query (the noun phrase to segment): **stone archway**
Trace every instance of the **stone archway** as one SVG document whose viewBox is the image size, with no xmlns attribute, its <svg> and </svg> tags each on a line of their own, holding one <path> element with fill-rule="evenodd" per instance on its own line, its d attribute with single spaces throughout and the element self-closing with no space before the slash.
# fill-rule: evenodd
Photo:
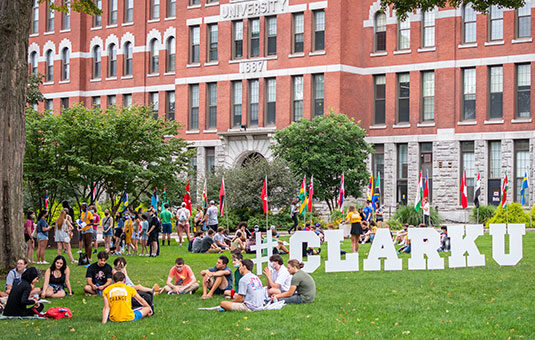
<svg viewBox="0 0 535 340">
<path fill-rule="evenodd" d="M 242 157 L 239 163 L 242 167 L 244 167 L 252 163 L 255 163 L 259 161 L 265 161 L 266 159 L 261 153 L 257 152 L 250 152 Z"/>
</svg>

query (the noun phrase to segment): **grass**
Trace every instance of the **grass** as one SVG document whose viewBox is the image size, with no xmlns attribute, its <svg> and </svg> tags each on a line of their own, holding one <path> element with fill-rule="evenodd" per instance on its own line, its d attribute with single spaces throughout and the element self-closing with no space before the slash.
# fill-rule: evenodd
<svg viewBox="0 0 535 340">
<path fill-rule="evenodd" d="M 155 316 L 132 323 L 115 323 L 101 324 L 102 299 L 98 297 L 84 297 L 82 290 L 85 268 L 72 265 L 71 283 L 75 292 L 74 296 L 52 301 L 51 306 L 68 306 L 73 312 L 73 319 L 51 320 L 16 320 L 0 321 L 3 339 L 24 339 L 40 337 L 47 339 L 72 337 L 78 339 L 138 339 L 147 338 L 160 339 L 181 337 L 186 339 L 243 338 L 268 339 L 292 339 L 399 338 L 406 337 L 430 339 L 535 338 L 535 315 L 533 305 L 535 298 L 535 233 L 529 231 L 524 237 L 524 257 L 516 267 L 499 267 L 492 258 L 490 235 L 478 238 L 479 249 L 486 257 L 486 267 L 421 271 L 407 271 L 407 255 L 402 255 L 404 270 L 395 272 L 369 272 L 325 273 L 323 264 L 327 256 L 326 252 L 322 253 L 322 266 L 313 274 L 317 287 L 316 301 L 312 304 L 286 306 L 282 310 L 250 313 L 206 311 L 198 311 L 197 307 L 213 307 L 221 301 L 218 297 L 208 300 L 201 300 L 199 291 L 193 296 L 164 295 L 155 297 Z M 218 255 L 191 254 L 174 243 L 171 247 L 162 247 L 162 255 L 158 258 L 127 257 L 129 275 L 134 282 L 150 286 L 155 283 L 164 284 L 169 270 L 178 256 L 183 256 L 199 278 L 199 271 L 215 263 Z M 360 248 L 360 267 L 369 250 L 369 244 Z M 46 252 L 46 258 L 50 263 L 55 255 L 54 249 Z M 350 245 L 346 239 L 341 249 L 350 250 Z"/>
</svg>

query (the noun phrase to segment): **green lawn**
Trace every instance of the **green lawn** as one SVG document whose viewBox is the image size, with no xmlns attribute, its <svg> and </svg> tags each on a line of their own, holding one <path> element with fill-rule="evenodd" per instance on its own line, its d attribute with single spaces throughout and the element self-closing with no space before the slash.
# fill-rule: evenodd
<svg viewBox="0 0 535 340">
<path fill-rule="evenodd" d="M 492 258 L 490 236 L 479 237 L 478 247 L 486 256 L 486 267 L 451 269 L 433 271 L 407 271 L 407 255 L 402 255 L 404 270 L 396 272 L 373 272 L 325 273 L 323 264 L 328 254 L 322 253 L 322 266 L 313 274 L 317 287 L 316 301 L 312 304 L 287 306 L 281 310 L 251 313 L 198 311 L 197 307 L 209 307 L 218 304 L 221 299 L 201 300 L 199 290 L 194 296 L 155 296 L 155 316 L 133 323 L 115 323 L 101 324 L 102 299 L 98 297 L 84 297 L 82 291 L 85 268 L 72 265 L 72 282 L 75 296 L 53 301 L 51 306 L 68 306 L 73 312 L 73 318 L 60 320 L 16 320 L 0 321 L 1 339 L 55 338 L 98 339 L 119 339 L 166 338 L 205 339 L 221 338 L 334 339 L 364 337 L 373 338 L 398 338 L 407 337 L 433 339 L 535 338 L 535 238 L 535 233 L 529 231 L 524 238 L 524 257 L 516 267 L 499 267 Z M 150 286 L 154 283 L 164 284 L 169 270 L 177 256 L 183 256 L 199 278 L 199 271 L 214 264 L 219 255 L 190 254 L 181 246 L 162 247 L 162 256 L 155 258 L 127 257 L 129 274 L 134 282 Z M 369 249 L 369 244 L 360 248 L 360 269 Z M 56 250 L 48 250 L 45 258 L 51 263 Z M 346 239 L 342 248 L 349 251 L 350 245 Z"/>
</svg>

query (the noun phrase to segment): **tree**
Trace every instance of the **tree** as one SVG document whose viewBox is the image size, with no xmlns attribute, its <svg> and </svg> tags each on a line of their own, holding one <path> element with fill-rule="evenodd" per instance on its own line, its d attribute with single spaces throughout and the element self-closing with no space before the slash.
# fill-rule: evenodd
<svg viewBox="0 0 535 340">
<path fill-rule="evenodd" d="M 369 153 L 373 151 L 370 145 L 365 142 L 366 132 L 356 123 L 344 114 L 337 114 L 332 111 L 328 114 L 316 117 L 312 120 L 302 119 L 275 133 L 274 138 L 277 143 L 272 146 L 275 155 L 286 160 L 294 174 L 299 177 L 305 176 L 309 178 L 314 175 L 314 196 L 325 201 L 331 211 L 335 206 L 335 200 L 339 192 L 340 178 L 343 172 L 345 177 L 345 189 L 346 195 L 359 196 L 362 188 L 368 179 L 368 173 L 366 169 L 366 161 Z"/>
<path fill-rule="evenodd" d="M 436 7 L 444 7 L 448 6 L 457 8 L 464 4 L 471 3 L 474 9 L 482 13 L 487 13 L 492 5 L 497 5 L 502 7 L 517 8 L 521 7 L 525 4 L 526 0 L 381 0 L 381 4 L 383 9 L 392 5 L 399 19 L 404 20 L 407 16 L 407 14 L 416 10 L 427 11 Z"/>
</svg>

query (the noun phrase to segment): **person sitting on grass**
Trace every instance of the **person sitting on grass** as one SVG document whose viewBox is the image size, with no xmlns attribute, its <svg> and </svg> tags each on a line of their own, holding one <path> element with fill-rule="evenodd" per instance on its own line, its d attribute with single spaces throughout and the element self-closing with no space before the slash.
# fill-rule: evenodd
<svg viewBox="0 0 535 340">
<path fill-rule="evenodd" d="M 97 255 L 97 262 L 93 263 L 87 268 L 86 275 L 86 279 L 87 283 L 84 287 L 85 295 L 87 296 L 98 295 L 102 295 L 103 290 L 112 284 L 112 267 L 106 263 L 109 257 L 108 253 L 104 251 L 100 251 Z"/>
<path fill-rule="evenodd" d="M 5 316 L 15 316 L 22 317 L 33 316 L 39 313 L 43 310 L 43 305 L 38 302 L 38 294 L 31 295 L 40 277 L 40 273 L 38 269 L 31 267 L 27 269 L 22 273 L 20 282 L 13 287 L 9 295 L 3 314 Z"/>
<path fill-rule="evenodd" d="M 189 266 L 184 264 L 184 259 L 180 257 L 175 259 L 175 264 L 170 270 L 164 290 L 170 294 L 194 294 L 199 287 L 199 285 L 193 272 Z"/>
<path fill-rule="evenodd" d="M 102 313 L 102 323 L 105 324 L 109 320 L 114 322 L 135 321 L 142 319 L 144 317 L 152 315 L 153 311 L 149 305 L 137 292 L 134 288 L 125 284 L 125 275 L 121 272 L 116 272 L 113 276 L 114 283 L 106 288 L 103 292 L 104 307 Z M 138 301 L 142 307 L 138 310 L 132 310 L 132 298 Z"/>
<path fill-rule="evenodd" d="M 5 288 L 5 292 L 0 292 L 0 298 L 4 297 L 7 298 L 11 291 L 13 287 L 21 281 L 22 275 L 27 269 L 27 259 L 21 258 L 17 260 L 16 267 L 8 272 L 6 279 Z M 41 292 L 41 288 L 36 287 L 32 290 L 31 295 L 42 293 Z"/>
<path fill-rule="evenodd" d="M 211 229 L 210 229 L 205 237 L 203 237 L 200 250 L 200 253 L 218 253 L 222 252 L 222 249 L 217 246 L 214 241 L 213 237 L 215 233 L 215 231 Z"/>
<path fill-rule="evenodd" d="M 440 239 L 440 243 L 441 245 L 440 248 L 436 251 L 441 252 L 449 252 L 450 250 L 450 238 L 448 235 L 446 226 L 442 226 L 441 228 Z"/>
<path fill-rule="evenodd" d="M 402 245 L 397 252 L 397 254 L 403 253 L 407 253 L 407 254 L 411 253 L 411 241 L 408 237 L 408 231 L 407 233 L 404 237 L 404 239 L 402 243 Z M 412 225 L 409 227 L 413 227 Z"/>
<path fill-rule="evenodd" d="M 225 290 L 224 295 L 227 297 L 233 298 L 236 291 L 238 290 L 239 286 L 239 282 L 242 276 L 239 270 L 239 268 L 243 259 L 243 254 L 239 251 L 236 250 L 231 252 L 233 265 L 236 269 L 234 273 L 234 288 L 229 290 Z"/>
<path fill-rule="evenodd" d="M 363 233 L 360 238 L 360 243 L 363 244 L 369 241 L 371 230 L 368 222 L 363 220 L 361 223 Z"/>
<path fill-rule="evenodd" d="M 407 224 L 403 224 L 402 229 L 403 230 L 399 230 L 396 234 L 396 236 L 393 241 L 394 241 L 395 244 L 400 245 L 404 242 L 404 239 L 408 232 L 409 225 Z"/>
<path fill-rule="evenodd" d="M 222 227 L 218 227 L 217 232 L 214 236 L 213 238 L 215 242 L 216 245 L 223 250 L 226 250 L 228 246 L 226 243 L 226 239 L 224 235 L 224 230 L 226 230 Z"/>
<path fill-rule="evenodd" d="M 117 257 L 113 263 L 114 267 L 112 271 L 112 275 L 118 272 L 122 272 L 125 276 L 125 284 L 129 286 L 134 288 L 138 292 L 148 293 L 156 295 L 162 291 L 158 285 L 159 284 L 154 284 L 152 288 L 145 287 L 141 285 L 135 285 L 129 277 L 126 270 L 127 262 L 124 257 Z"/>
<path fill-rule="evenodd" d="M 227 265 L 229 261 L 226 256 L 222 255 L 217 261 L 216 266 L 210 268 L 202 271 L 201 270 L 203 289 L 202 299 L 207 299 L 212 298 L 213 294 L 217 294 L 221 295 L 225 293 L 223 291 L 232 289 L 233 278 L 231 270 Z"/>
<path fill-rule="evenodd" d="M 254 266 L 253 260 L 245 259 L 241 263 L 239 269 L 240 273 L 243 275 L 239 282 L 238 294 L 235 294 L 232 301 L 221 301 L 220 306 L 221 310 L 232 311 L 241 311 L 250 312 L 262 309 L 266 296 L 260 279 L 251 272 Z"/>
<path fill-rule="evenodd" d="M 267 292 L 268 296 L 272 296 L 284 292 L 288 291 L 290 287 L 292 277 L 288 270 L 284 265 L 283 258 L 279 255 L 272 255 L 269 259 L 269 265 L 264 269 L 264 273 L 267 279 Z"/>
<path fill-rule="evenodd" d="M 196 231 L 194 235 L 194 237 L 192 241 L 191 252 L 194 253 L 200 253 L 202 242 L 203 236 L 203 232 L 201 231 Z"/>
<path fill-rule="evenodd" d="M 55 298 L 62 298 L 66 296 L 66 289 L 68 289 L 69 295 L 72 295 L 72 291 L 70 281 L 70 270 L 66 263 L 66 260 L 63 256 L 59 255 L 53 261 L 51 266 L 46 270 L 44 278 L 44 282 L 42 291 L 41 296 L 43 299 L 48 297 Z"/>
<path fill-rule="evenodd" d="M 307 273 L 301 270 L 305 265 L 297 260 L 293 259 L 288 261 L 288 270 L 292 277 L 290 287 L 288 291 L 276 294 L 272 298 L 285 301 L 286 304 L 293 304 L 310 303 L 314 301 L 316 293 L 316 287 L 313 278 Z"/>
<path fill-rule="evenodd" d="M 243 252 L 241 251 L 245 251 L 246 239 L 245 234 L 238 230 L 235 237 L 231 240 L 231 244 L 230 248 L 231 252 L 238 251 Z"/>
</svg>

